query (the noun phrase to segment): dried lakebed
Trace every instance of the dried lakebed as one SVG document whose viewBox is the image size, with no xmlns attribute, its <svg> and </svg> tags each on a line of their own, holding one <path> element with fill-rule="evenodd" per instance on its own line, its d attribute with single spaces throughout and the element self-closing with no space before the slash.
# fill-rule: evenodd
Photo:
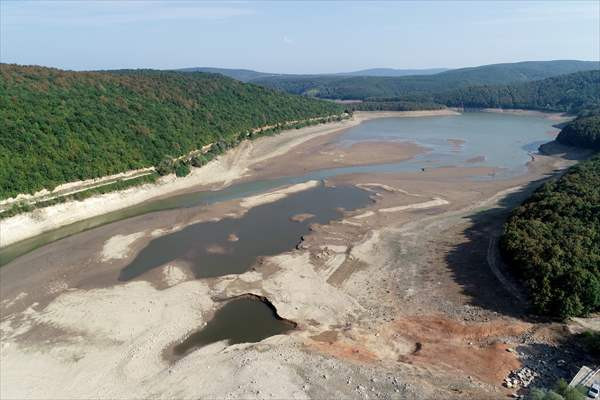
<svg viewBox="0 0 600 400">
<path fill-rule="evenodd" d="M 181 398 L 323 398 L 387 396 L 401 398 L 495 398 L 506 395 L 499 385 L 508 372 L 520 365 L 515 355 L 506 350 L 510 343 L 531 329 L 531 325 L 483 310 L 478 311 L 460 285 L 462 279 L 479 279 L 477 296 L 503 297 L 502 288 L 485 267 L 473 262 L 462 264 L 460 273 L 443 255 L 450 253 L 463 257 L 477 257 L 479 249 L 460 251 L 459 232 L 477 207 L 489 207 L 496 193 L 545 177 L 561 159 L 539 155 L 523 176 L 524 163 L 530 159 L 527 146 L 545 136 L 553 123 L 542 118 L 501 116 L 515 122 L 507 140 L 522 135 L 509 146 L 519 156 L 497 166 L 509 172 L 500 179 L 486 174 L 499 163 L 493 154 L 497 148 L 470 147 L 470 136 L 484 131 L 485 116 L 478 115 L 466 134 L 449 128 L 446 139 L 426 137 L 436 118 L 423 118 L 418 143 L 429 143 L 430 152 L 401 163 L 321 169 L 295 176 L 241 183 L 216 193 L 192 193 L 161 201 L 160 210 L 102 226 L 51 243 L 19 257 L 0 268 L 2 356 L 1 397 L 112 398 L 176 397 Z M 332 143 L 346 147 L 344 140 L 371 141 L 380 131 L 386 134 L 378 140 L 409 140 L 416 135 L 400 119 L 380 120 L 397 128 L 374 126 L 358 135 L 352 128 L 332 138 Z M 308 157 L 320 147 L 307 148 L 272 160 L 273 165 L 288 163 L 293 170 L 295 157 Z M 239 329 L 242 323 L 257 329 Z"/>
<path fill-rule="evenodd" d="M 349 174 L 411 172 L 450 166 L 468 166 L 479 179 L 508 178 L 525 172 L 525 165 L 539 146 L 559 131 L 552 126 L 557 122 L 552 116 L 498 114 L 486 112 L 469 112 L 457 115 L 414 117 L 388 117 L 366 120 L 358 125 L 334 134 L 334 139 L 326 142 L 346 149 L 352 145 L 368 143 L 406 143 L 413 147 L 417 144 L 426 151 L 406 160 L 392 163 L 376 163 L 377 157 L 373 156 L 373 163 L 364 165 L 319 168 L 321 156 L 327 156 L 329 152 L 323 150 L 320 142 L 318 148 L 309 148 L 300 158 L 287 154 L 266 162 L 266 168 L 276 173 L 265 173 L 271 179 L 254 179 L 237 183 L 217 191 L 192 192 L 152 201 L 71 224 L 16 243 L 0 248 L 0 266 L 7 264 L 14 259 L 44 245 L 79 232 L 109 223 L 157 211 L 217 203 L 265 192 L 281 186 Z M 313 163 L 310 173 L 300 174 L 296 171 L 305 171 L 307 161 Z M 316 160 L 310 159 L 316 154 L 320 155 Z M 258 165 L 255 169 L 262 170 L 263 166 Z"/>
</svg>

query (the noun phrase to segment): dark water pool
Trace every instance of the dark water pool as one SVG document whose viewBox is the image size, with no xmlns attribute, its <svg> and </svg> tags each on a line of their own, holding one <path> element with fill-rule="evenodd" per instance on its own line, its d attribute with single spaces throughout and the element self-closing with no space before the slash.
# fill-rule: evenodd
<svg viewBox="0 0 600 400">
<path fill-rule="evenodd" d="M 181 357 L 193 350 L 219 341 L 227 340 L 228 345 L 258 342 L 271 336 L 285 333 L 295 328 L 295 323 L 280 318 L 271 304 L 255 296 L 245 296 L 227 302 L 224 306 L 217 311 L 212 319 L 200 330 L 191 335 L 181 343 L 174 347 L 173 352 L 176 357 Z"/>
<path fill-rule="evenodd" d="M 349 186 L 327 187 L 322 184 L 315 188 L 293 194 L 281 200 L 252 208 L 242 218 L 226 218 L 219 221 L 193 224 L 179 231 L 152 240 L 120 274 L 119 280 L 126 281 L 135 278 L 152 269 L 173 261 L 187 263 L 197 278 L 205 278 L 244 273 L 255 263 L 257 257 L 274 255 L 293 249 L 298 243 L 302 235 L 308 233 L 310 224 L 314 223 L 325 224 L 342 216 L 342 209 L 349 211 L 364 207 L 370 200 L 369 193 L 361 189 Z M 305 213 L 315 215 L 301 222 L 291 221 L 292 216 Z"/>
</svg>

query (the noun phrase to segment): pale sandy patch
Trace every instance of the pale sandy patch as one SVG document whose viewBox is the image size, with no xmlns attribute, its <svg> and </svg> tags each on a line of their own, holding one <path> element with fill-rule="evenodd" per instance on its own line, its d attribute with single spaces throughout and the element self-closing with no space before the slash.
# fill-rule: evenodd
<svg viewBox="0 0 600 400">
<path fill-rule="evenodd" d="M 202 312 L 210 309 L 215 305 L 210 298 L 206 284 L 198 280 L 188 282 L 163 290 L 158 290 L 146 282 L 134 282 L 105 289 L 77 290 L 62 294 L 41 311 L 31 310 L 18 325 L 18 329 L 5 329 L 12 321 L 2 321 L 3 345 L 1 351 L 2 360 L 0 398 L 68 398 L 72 399 L 95 398 L 149 398 L 157 387 L 148 387 L 149 382 L 162 382 L 170 377 L 169 366 L 162 358 L 161 353 L 169 344 L 180 339 L 203 324 Z M 69 337 L 66 341 L 63 335 L 59 341 L 33 343 L 25 347 L 15 344 L 14 337 L 26 332 L 32 326 L 40 323 L 62 331 Z M 199 397 L 198 387 L 190 386 L 187 392 L 174 397 Z M 176 382 L 172 381 L 159 391 L 166 390 Z M 98 366 L 102 366 L 102 373 L 98 373 Z M 191 373 L 192 368 L 184 373 Z"/>
<path fill-rule="evenodd" d="M 379 188 L 389 192 L 395 193 L 396 192 L 411 196 L 418 197 L 422 197 L 421 195 L 409 192 L 405 190 L 388 185 L 379 183 L 364 183 L 360 184 L 356 184 L 355 186 L 371 192 L 375 192 L 372 188 Z"/>
<path fill-rule="evenodd" d="M 301 213 L 303 214 L 298 214 L 291 217 L 290 220 L 294 222 L 302 222 L 308 219 L 315 217 L 315 215 L 314 214 L 306 213 Z"/>
<path fill-rule="evenodd" d="M 19 294 L 12 299 L 7 299 L 3 301 L 2 302 L 1 304 L 6 307 L 10 307 L 20 300 L 21 300 L 28 296 L 28 293 L 24 292 L 20 292 Z"/>
<path fill-rule="evenodd" d="M 353 216 L 352 218 L 357 219 L 362 219 L 367 218 L 375 214 L 374 212 L 369 210 L 361 214 Z"/>
<path fill-rule="evenodd" d="M 365 240 L 358 244 L 353 247 L 350 253 L 351 256 L 362 261 L 369 263 L 373 261 L 373 255 L 378 253 L 377 248 L 381 245 L 380 241 L 381 233 L 379 230 L 373 230 L 369 232 L 368 236 Z"/>
<path fill-rule="evenodd" d="M 487 112 L 494 113 L 515 115 L 530 116 L 535 116 L 542 117 L 558 122 L 562 122 L 570 120 L 574 118 L 573 116 L 570 116 L 565 113 L 559 113 L 538 111 L 534 110 L 514 109 L 485 108 L 480 110 L 483 112 Z"/>
<path fill-rule="evenodd" d="M 235 242 L 239 241 L 239 237 L 236 234 L 232 233 L 230 235 L 229 233 L 227 240 L 231 242 Z"/>
<path fill-rule="evenodd" d="M 380 209 L 377 211 L 386 213 L 389 212 L 395 212 L 414 209 L 423 209 L 440 206 L 450 204 L 447 200 L 440 198 L 436 198 L 426 202 L 418 203 L 407 205 Z"/>
<path fill-rule="evenodd" d="M 210 245 L 206 246 L 206 252 L 210 254 L 225 254 L 227 253 L 227 249 L 221 245 L 217 244 L 208 244 Z"/>
<path fill-rule="evenodd" d="M 291 194 L 311 189 L 320 185 L 320 182 L 316 180 L 311 180 L 306 182 L 293 185 L 274 191 L 257 195 L 244 198 L 240 203 L 240 206 L 246 209 L 275 202 L 284 198 Z"/>
<path fill-rule="evenodd" d="M 327 244 L 329 245 L 325 245 L 321 246 L 321 249 L 328 251 L 330 250 L 336 253 L 346 253 L 348 247 L 343 245 L 337 245 Z"/>
<path fill-rule="evenodd" d="M 171 231 L 168 229 L 162 228 L 161 228 L 153 230 L 150 234 L 150 236 L 154 238 L 161 236 Z"/>
<path fill-rule="evenodd" d="M 60 280 L 58 281 L 54 281 L 50 282 L 47 286 L 47 292 L 53 294 L 57 293 L 62 292 L 68 289 L 68 284 L 64 281 Z"/>
<path fill-rule="evenodd" d="M 166 265 L 163 269 L 163 274 L 165 283 L 169 286 L 173 286 L 185 281 L 188 280 L 188 274 L 181 268 L 174 265 Z"/>
<path fill-rule="evenodd" d="M 575 323 L 579 325 L 585 330 L 592 330 L 598 332 L 600 332 L 600 316 L 596 315 L 591 317 L 583 318 L 576 317 L 570 319 Z"/>
<path fill-rule="evenodd" d="M 134 243 L 138 239 L 144 236 L 146 234 L 143 232 L 138 232 L 128 235 L 116 235 L 107 240 L 104 245 L 102 250 L 101 259 L 104 262 L 114 260 L 122 259 L 128 256 L 130 252 L 130 245 Z"/>
<path fill-rule="evenodd" d="M 267 279 L 260 282 L 262 286 L 261 291 L 269 294 L 269 299 L 276 307 L 280 316 L 296 321 L 302 321 L 315 320 L 322 324 L 336 324 L 347 319 L 347 314 L 355 315 L 362 308 L 352 297 L 341 290 L 327 283 L 327 278 L 333 271 L 316 270 L 310 260 L 309 252 L 298 253 L 294 252 L 272 257 L 268 260 L 281 268 Z M 338 266 L 343 260 L 344 254 L 339 258 L 335 258 L 329 266 L 331 268 Z"/>
<path fill-rule="evenodd" d="M 339 222 L 342 224 L 354 226 L 360 226 L 362 225 L 358 222 L 354 222 L 346 219 L 342 220 Z"/>
<path fill-rule="evenodd" d="M 398 189 L 393 187 L 392 186 L 379 183 L 365 183 L 361 184 L 356 184 L 357 187 L 370 191 L 373 191 L 369 188 L 373 187 L 380 188 L 386 191 L 390 192 L 394 192 L 398 191 Z"/>
</svg>

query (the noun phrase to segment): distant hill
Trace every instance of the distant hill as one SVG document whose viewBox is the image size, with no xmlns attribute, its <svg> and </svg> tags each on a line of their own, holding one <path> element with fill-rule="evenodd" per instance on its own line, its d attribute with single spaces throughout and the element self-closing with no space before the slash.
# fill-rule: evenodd
<svg viewBox="0 0 600 400">
<path fill-rule="evenodd" d="M 433 100 L 438 103 L 456 107 L 477 108 L 517 108 L 580 113 L 585 110 L 592 110 L 600 108 L 600 69 L 578 72 L 535 81 L 525 82 L 508 85 L 478 86 L 459 89 L 434 95 Z"/>
<path fill-rule="evenodd" d="M 248 82 L 254 79 L 275 75 L 279 74 L 274 74 L 266 73 L 245 69 L 230 69 L 224 68 L 202 67 L 193 67 L 191 68 L 184 68 L 175 70 L 181 72 L 201 72 L 219 74 L 244 82 Z"/>
<path fill-rule="evenodd" d="M 450 70 L 447 68 L 440 68 L 418 69 L 404 69 L 382 68 L 373 68 L 371 69 L 366 69 L 357 71 L 349 72 L 338 73 L 333 75 L 348 76 L 376 76 L 383 77 L 381 76 L 394 77 L 404 76 L 419 75 L 431 75 L 440 73 Z"/>
<path fill-rule="evenodd" d="M 42 67 L 0 64 L 0 198 L 6 198 L 21 193 L 30 193 L 71 181 L 94 178 L 158 164 L 167 156 L 177 157 L 210 143 L 218 142 L 227 145 L 236 143 L 252 129 L 285 122 L 341 113 L 341 107 L 331 102 L 320 101 L 282 93 L 255 85 L 246 84 L 220 75 L 201 73 L 183 73 L 147 70 L 107 72 L 74 72 Z"/>
<path fill-rule="evenodd" d="M 600 63 L 593 61 L 558 60 L 556 61 L 533 61 L 514 63 L 488 65 L 477 67 L 451 70 L 432 75 L 392 77 L 372 76 L 354 76 L 332 75 L 325 76 L 305 75 L 284 75 L 266 76 L 254 78 L 251 82 L 290 93 L 323 98 L 342 99 L 395 98 L 405 96 L 431 95 L 433 93 L 481 85 L 496 85 L 537 80 L 575 72 L 598 69 Z"/>
<path fill-rule="evenodd" d="M 392 77 L 396 76 L 419 75 L 431 75 L 449 70 L 445 68 L 419 69 L 403 69 L 381 68 L 366 69 L 358 71 L 337 73 L 325 74 L 316 74 L 302 75 L 290 74 L 268 73 L 245 69 L 235 69 L 208 67 L 193 67 L 175 70 L 181 72 L 196 72 L 217 73 L 244 82 L 251 82 L 257 79 L 271 77 L 285 77 L 289 78 L 300 77 L 320 77 L 327 76 L 331 77 L 340 76 L 388 76 Z"/>
</svg>

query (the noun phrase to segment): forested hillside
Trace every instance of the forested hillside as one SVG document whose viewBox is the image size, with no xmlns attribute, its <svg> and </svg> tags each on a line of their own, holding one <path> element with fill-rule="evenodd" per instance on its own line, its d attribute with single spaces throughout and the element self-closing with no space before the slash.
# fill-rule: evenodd
<svg viewBox="0 0 600 400">
<path fill-rule="evenodd" d="M 557 141 L 563 144 L 600 150 L 600 110 L 590 116 L 582 116 L 567 124 L 561 131 L 557 138 Z"/>
<path fill-rule="evenodd" d="M 445 105 L 457 107 L 488 108 L 515 108 L 570 112 L 577 113 L 587 109 L 595 109 L 600 107 L 600 70 L 592 70 L 549 78 L 542 80 L 508 85 L 468 87 L 438 94 L 433 96 L 434 101 Z"/>
<path fill-rule="evenodd" d="M 502 243 L 503 254 L 518 276 L 522 278 L 529 291 L 536 311 L 542 314 L 560 317 L 579 316 L 600 310 L 600 155 L 596 155 L 593 159 L 579 163 L 559 179 L 545 184 L 521 206 L 515 210 L 506 225 Z"/>
<path fill-rule="evenodd" d="M 176 157 L 215 141 L 232 142 L 246 135 L 248 131 L 262 126 L 340 113 L 342 109 L 334 103 L 314 100 L 281 93 L 254 85 L 242 83 L 219 75 L 152 71 L 88 72 L 71 72 L 48 68 L 0 64 L 0 199 L 23 193 L 30 193 L 70 181 L 92 178 L 157 164 L 167 156 Z"/>
<path fill-rule="evenodd" d="M 473 86 L 488 85 L 497 85 L 538 80 L 560 75 L 589 70 L 598 69 L 598 62 L 559 60 L 555 61 L 525 62 L 506 64 L 497 64 L 477 67 L 452 70 L 432 75 L 395 77 L 363 76 L 346 77 L 338 75 L 283 75 L 259 77 L 252 80 L 252 82 L 268 87 L 291 93 L 324 98 L 339 99 L 366 99 L 376 97 L 383 98 L 400 97 L 410 95 L 426 95 Z"/>
</svg>

